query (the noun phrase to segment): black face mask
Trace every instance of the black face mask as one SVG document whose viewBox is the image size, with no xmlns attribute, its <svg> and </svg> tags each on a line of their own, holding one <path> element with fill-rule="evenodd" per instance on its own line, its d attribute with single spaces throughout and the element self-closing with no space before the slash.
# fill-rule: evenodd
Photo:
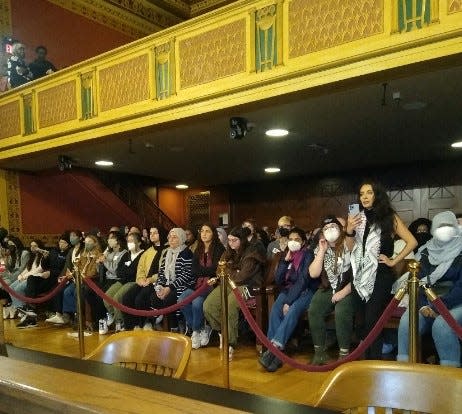
<svg viewBox="0 0 462 414">
<path fill-rule="evenodd" d="M 279 227 L 279 233 L 281 237 L 288 237 L 290 233 L 290 230 L 286 228 L 282 227 Z"/>
<path fill-rule="evenodd" d="M 420 247 L 430 240 L 432 237 L 430 233 L 417 233 L 415 236 L 416 239 L 418 244 L 418 247 Z"/>
</svg>

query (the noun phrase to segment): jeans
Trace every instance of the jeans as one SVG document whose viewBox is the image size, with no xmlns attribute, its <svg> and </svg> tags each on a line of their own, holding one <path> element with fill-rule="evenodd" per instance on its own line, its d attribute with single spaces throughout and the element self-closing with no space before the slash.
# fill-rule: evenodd
<svg viewBox="0 0 462 414">
<path fill-rule="evenodd" d="M 67 313 L 72 315 L 76 313 L 76 287 L 74 282 L 69 282 L 63 291 L 63 296 L 62 313 Z M 61 312 L 61 310 L 58 311 Z"/>
<path fill-rule="evenodd" d="M 275 344 L 282 349 L 283 349 L 296 327 L 301 316 L 307 309 L 313 296 L 313 291 L 306 291 L 289 306 L 287 314 L 283 316 L 283 307 L 286 302 L 287 295 L 283 292 L 280 293 L 275 302 L 271 310 L 269 318 L 268 338 Z"/>
<path fill-rule="evenodd" d="M 461 354 L 460 345 L 458 337 L 445 321 L 441 315 L 435 318 L 425 317 L 419 313 L 419 336 L 431 330 L 432 335 L 440 360 L 441 365 L 460 367 L 460 360 Z M 398 332 L 398 350 L 397 361 L 409 361 L 408 351 L 409 335 L 409 314 L 407 309 L 401 317 Z M 462 305 L 449 310 L 451 314 L 458 323 L 462 325 Z"/>
<path fill-rule="evenodd" d="M 204 319 L 203 304 L 209 292 L 207 292 L 197 297 L 191 302 L 181 308 L 183 314 L 187 325 L 194 331 L 200 331 L 204 326 Z M 188 288 L 182 293 L 178 299 L 178 303 L 184 300 L 194 292 L 194 290 Z"/>
<path fill-rule="evenodd" d="M 27 284 L 27 279 L 25 280 L 17 280 L 13 282 L 10 286 L 10 288 L 19 294 L 24 295 L 26 290 Z M 21 307 L 25 305 L 25 303 L 21 301 L 12 295 L 11 294 L 12 300 L 12 306 L 15 308 Z M 32 277 L 34 276 L 29 276 Z"/>
</svg>

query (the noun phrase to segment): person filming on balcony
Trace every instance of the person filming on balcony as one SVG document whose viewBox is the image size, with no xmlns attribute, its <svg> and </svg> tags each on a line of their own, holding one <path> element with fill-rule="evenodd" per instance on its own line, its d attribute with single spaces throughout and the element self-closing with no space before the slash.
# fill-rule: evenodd
<svg viewBox="0 0 462 414">
<path fill-rule="evenodd" d="M 12 55 L 8 61 L 8 80 L 11 87 L 12 88 L 18 87 L 32 80 L 33 79 L 33 75 L 29 68 L 26 64 L 25 59 L 25 46 L 20 43 L 14 43 L 12 50 Z"/>
</svg>

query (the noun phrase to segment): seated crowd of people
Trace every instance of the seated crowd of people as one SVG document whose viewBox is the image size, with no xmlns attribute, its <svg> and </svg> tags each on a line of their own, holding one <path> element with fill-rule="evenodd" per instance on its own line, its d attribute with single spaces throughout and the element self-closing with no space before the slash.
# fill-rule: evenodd
<svg viewBox="0 0 462 414">
<path fill-rule="evenodd" d="M 33 240 L 26 250 L 20 240 L 0 229 L 2 278 L 15 292 L 33 298 L 46 293 L 62 282 L 67 285 L 51 300 L 54 314 L 45 321 L 59 326 L 72 322 L 76 314 L 75 277 L 90 278 L 113 300 L 135 310 L 159 310 L 183 301 L 200 288 L 202 293 L 177 311 L 166 314 L 168 329 L 190 335 L 193 349 L 207 346 L 213 330 L 221 332 L 221 308 L 220 289 L 214 286 L 203 287 L 208 279 L 216 275 L 219 261 L 226 262 L 226 271 L 244 296 L 264 282 L 265 269 L 274 262 L 274 280 L 279 293 L 270 311 L 267 336 L 276 348 L 284 351 L 302 316 L 307 312 L 314 353 L 311 364 L 320 365 L 327 364 L 330 358 L 327 352 L 327 316 L 334 314 L 339 359 L 345 358 L 351 351 L 354 334 L 363 341 L 375 325 L 389 302 L 403 272 L 403 260 L 415 257 L 421 264 L 420 278 L 433 287 L 458 323 L 462 323 L 462 220 L 450 211 L 439 212 L 432 220 L 418 219 L 407 227 L 393 209 L 386 192 L 380 184 L 366 180 L 360 187 L 358 195 L 360 210 L 343 218 L 327 213 L 315 230 L 309 233 L 296 226 L 291 216 L 283 216 L 278 221 L 274 237 L 258 229 L 254 220 L 248 219 L 228 232 L 205 222 L 197 232 L 172 227 L 168 232 L 157 226 L 140 231 L 137 227 L 111 228 L 105 238 L 95 230 L 84 235 L 78 230 L 67 231 L 60 237 L 57 248 L 45 250 L 41 240 Z M 109 330 L 151 330 L 162 323 L 163 315 L 154 318 L 136 316 L 122 311 L 96 294 L 87 284 L 82 283 L 86 329 L 106 334 Z M 431 331 L 441 365 L 460 366 L 460 344 L 457 336 L 422 294 L 419 299 L 420 334 Z M 9 304 L 4 309 L 4 318 L 14 318 L 18 313 L 22 318 L 17 327 L 24 328 L 37 326 L 37 310 L 1 289 L 0 296 L 9 299 Z M 238 342 L 239 304 L 228 285 L 228 327 L 230 359 Z M 399 324 L 397 360 L 408 361 L 408 317 L 406 311 Z M 270 373 L 282 367 L 282 361 L 269 349 L 259 357 L 260 364 Z M 383 336 L 379 335 L 366 350 L 365 359 L 381 359 L 384 345 Z"/>
</svg>

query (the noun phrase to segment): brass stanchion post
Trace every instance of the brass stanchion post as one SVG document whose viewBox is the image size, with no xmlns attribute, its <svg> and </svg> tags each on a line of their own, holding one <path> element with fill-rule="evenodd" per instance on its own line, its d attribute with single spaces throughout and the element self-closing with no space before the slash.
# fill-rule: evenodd
<svg viewBox="0 0 462 414">
<path fill-rule="evenodd" d="M 229 348 L 228 325 L 228 298 L 227 285 L 226 262 L 221 260 L 219 263 L 219 268 L 221 301 L 222 313 L 221 324 L 222 346 L 222 360 L 224 369 L 223 372 L 223 377 L 224 387 L 229 389 L 230 385 L 229 380 Z"/>
<path fill-rule="evenodd" d="M 420 353 L 419 321 L 418 297 L 419 283 L 418 275 L 420 268 L 420 263 L 414 260 L 408 264 L 408 267 L 410 274 L 408 281 L 409 305 L 409 362 L 415 363 L 420 361 Z"/>
<path fill-rule="evenodd" d="M 8 356 L 5 341 L 5 332 L 4 325 L 3 310 L 5 303 L 6 305 L 6 300 L 2 299 L 1 301 L 0 299 L 0 356 Z"/>
<path fill-rule="evenodd" d="M 74 263 L 74 275 L 76 288 L 77 306 L 78 330 L 79 350 L 81 359 L 85 358 L 84 328 L 84 315 L 82 299 L 82 293 L 81 289 L 82 285 L 81 275 L 78 269 L 78 259 Z"/>
</svg>

